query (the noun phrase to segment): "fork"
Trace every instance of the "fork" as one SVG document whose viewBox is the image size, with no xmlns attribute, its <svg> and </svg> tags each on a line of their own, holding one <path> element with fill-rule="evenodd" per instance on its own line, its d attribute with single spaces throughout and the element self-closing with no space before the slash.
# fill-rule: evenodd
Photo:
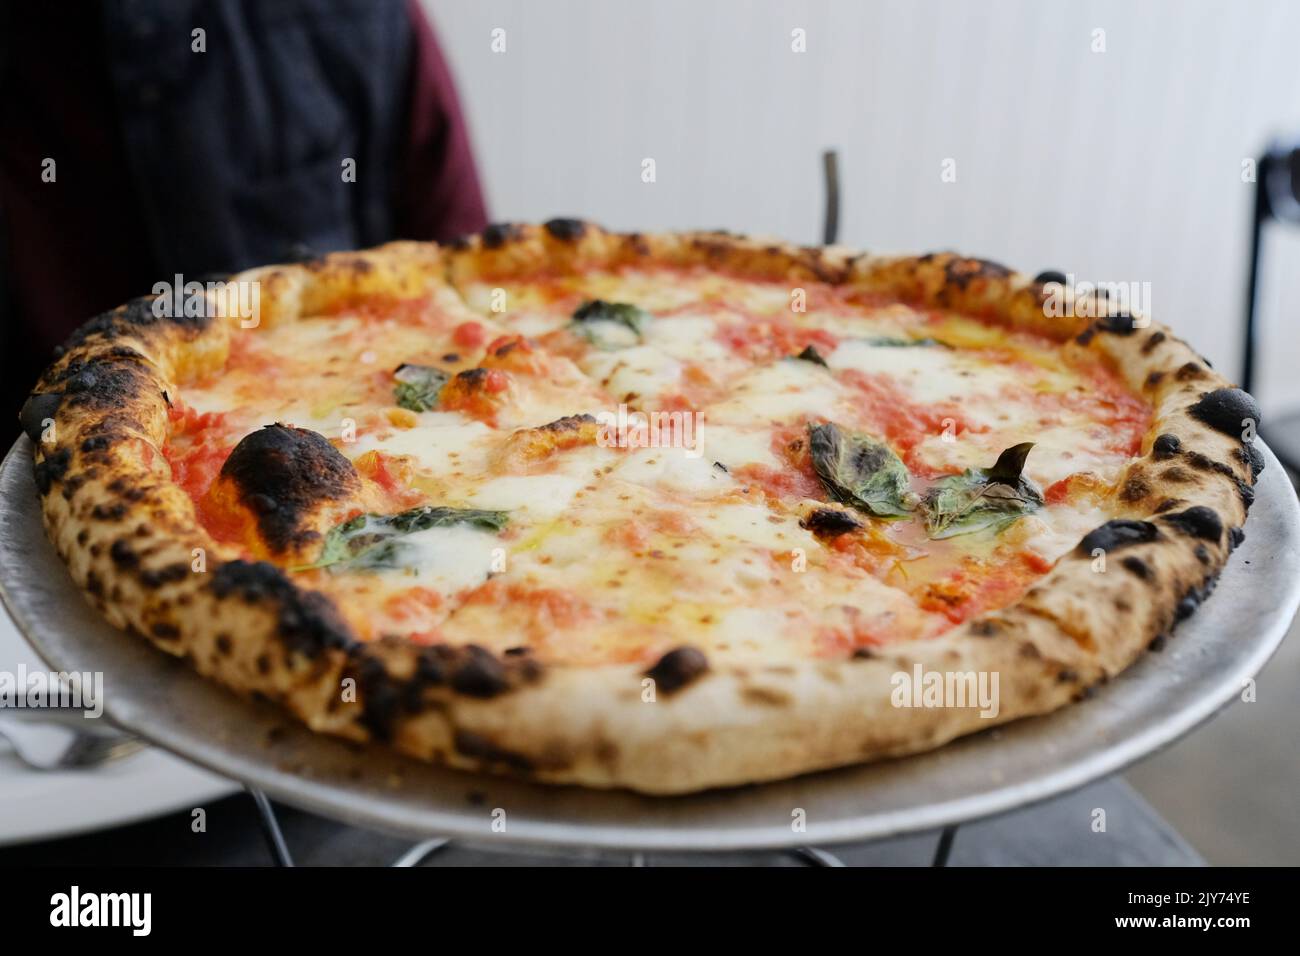
<svg viewBox="0 0 1300 956">
<path fill-rule="evenodd" d="M 17 757 L 25 764 L 33 769 L 45 771 L 81 769 L 91 769 L 135 754 L 146 746 L 143 741 L 119 731 L 109 729 L 86 731 L 55 722 L 11 718 L 0 714 L 0 737 L 8 741 Z"/>
</svg>

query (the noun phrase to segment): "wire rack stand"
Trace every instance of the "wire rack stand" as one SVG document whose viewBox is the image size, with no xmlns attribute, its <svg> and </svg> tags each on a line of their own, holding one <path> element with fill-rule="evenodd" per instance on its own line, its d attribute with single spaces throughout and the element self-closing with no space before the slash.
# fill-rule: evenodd
<svg viewBox="0 0 1300 956">
<path fill-rule="evenodd" d="M 245 789 L 251 798 L 257 811 L 261 830 L 272 860 L 277 867 L 294 867 L 295 863 L 280 826 L 273 805 L 264 792 L 245 784 Z M 447 838 L 432 838 L 414 844 L 389 865 L 402 868 L 418 866 L 452 845 L 453 841 Z M 825 849 L 803 845 L 783 852 L 805 866 L 816 867 L 843 867 L 847 866 L 840 858 Z M 949 858 L 957 825 L 949 825 L 942 830 L 931 865 L 935 867 L 945 867 Z M 643 867 L 651 865 L 644 852 L 631 852 L 628 858 L 628 866 Z"/>
</svg>

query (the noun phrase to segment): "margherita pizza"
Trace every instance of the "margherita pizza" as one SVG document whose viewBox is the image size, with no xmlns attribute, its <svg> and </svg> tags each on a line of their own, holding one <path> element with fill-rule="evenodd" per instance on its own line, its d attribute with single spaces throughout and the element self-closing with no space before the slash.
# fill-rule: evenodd
<svg viewBox="0 0 1300 956">
<path fill-rule="evenodd" d="M 714 233 L 618 235 L 569 219 L 540 226 L 496 226 L 450 247 L 405 243 L 243 273 L 230 281 L 258 292 L 254 319 L 217 307 L 164 309 L 144 298 L 90 321 L 46 373 L 24 410 L 48 532 L 75 580 L 106 617 L 234 690 L 275 700 L 318 731 L 392 746 L 416 758 L 547 781 L 670 793 L 763 780 L 935 747 L 963 733 L 1060 707 L 1123 669 L 1194 610 L 1237 545 L 1262 459 L 1251 443 L 1259 408 L 1167 329 L 989 262 L 947 254 L 882 259 L 837 248 L 797 248 Z M 1044 304 L 1064 293 L 1064 317 Z"/>
</svg>

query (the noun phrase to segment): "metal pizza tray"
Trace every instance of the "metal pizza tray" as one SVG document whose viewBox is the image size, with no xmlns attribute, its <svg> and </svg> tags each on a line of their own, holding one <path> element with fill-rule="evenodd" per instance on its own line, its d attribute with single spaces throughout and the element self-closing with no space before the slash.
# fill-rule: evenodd
<svg viewBox="0 0 1300 956">
<path fill-rule="evenodd" d="M 672 798 L 538 785 L 426 766 L 376 748 L 363 748 L 312 734 L 269 705 L 246 701 L 201 678 L 184 665 L 110 626 L 83 599 L 44 535 L 31 473 L 31 443 L 24 436 L 0 466 L 0 594 L 21 631 L 54 670 L 103 672 L 106 713 L 118 724 L 191 761 L 262 790 L 287 803 L 358 825 L 420 835 L 648 850 L 715 850 L 837 843 L 923 830 L 990 815 L 1059 794 L 1111 773 L 1181 737 L 1237 696 L 1278 646 L 1300 603 L 1300 505 L 1277 459 L 1261 445 L 1266 462 L 1244 542 L 1230 561 L 1212 598 L 1165 644 L 1085 701 L 1053 714 L 982 732 L 930 753 L 767 784 Z"/>
</svg>

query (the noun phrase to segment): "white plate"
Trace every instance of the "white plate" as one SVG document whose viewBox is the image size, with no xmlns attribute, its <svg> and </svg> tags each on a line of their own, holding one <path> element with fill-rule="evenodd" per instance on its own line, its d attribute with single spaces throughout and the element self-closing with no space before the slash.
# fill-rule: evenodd
<svg viewBox="0 0 1300 956">
<path fill-rule="evenodd" d="M 0 845 L 71 835 L 139 821 L 181 809 L 203 806 L 238 789 L 237 785 L 154 748 L 91 771 L 39 772 L 26 768 L 0 740 Z M 6 612 L 0 607 L 0 671 L 15 673 L 21 663 L 29 672 L 48 670 L 22 638 Z"/>
</svg>

